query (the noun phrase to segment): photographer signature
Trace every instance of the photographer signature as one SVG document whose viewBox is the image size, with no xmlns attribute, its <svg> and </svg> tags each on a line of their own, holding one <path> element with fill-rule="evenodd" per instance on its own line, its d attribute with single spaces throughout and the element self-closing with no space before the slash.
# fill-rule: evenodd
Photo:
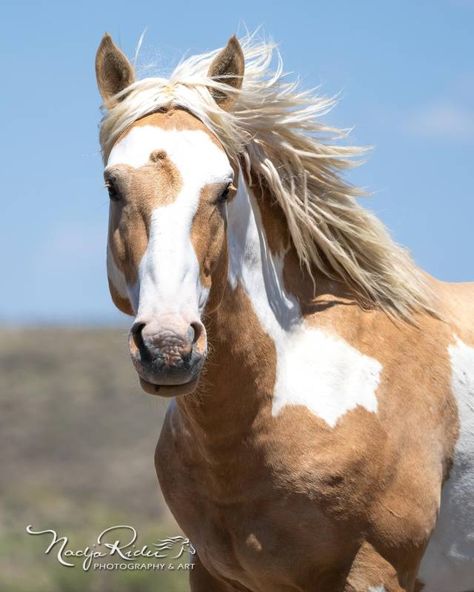
<svg viewBox="0 0 474 592">
<path fill-rule="evenodd" d="M 44 554 L 56 553 L 56 558 L 61 565 L 68 567 L 75 567 L 78 559 L 82 559 L 82 569 L 88 572 L 94 560 L 106 557 L 113 557 L 132 562 L 142 558 L 153 559 L 167 558 L 172 559 L 179 559 L 186 551 L 193 556 L 196 552 L 189 539 L 181 535 L 173 536 L 158 540 L 150 546 L 145 544 L 141 546 L 137 544 L 138 534 L 134 527 L 127 525 L 116 525 L 103 530 L 97 537 L 96 542 L 83 548 L 73 549 L 69 548 L 69 540 L 67 536 L 59 536 L 55 530 L 51 529 L 36 531 L 29 524 L 26 528 L 27 533 L 31 535 L 49 535 L 50 539 Z"/>
</svg>

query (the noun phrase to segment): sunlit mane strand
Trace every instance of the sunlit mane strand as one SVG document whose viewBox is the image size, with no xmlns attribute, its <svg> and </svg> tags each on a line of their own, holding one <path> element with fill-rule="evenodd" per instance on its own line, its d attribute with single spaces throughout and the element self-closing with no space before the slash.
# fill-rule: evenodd
<svg viewBox="0 0 474 592">
<path fill-rule="evenodd" d="M 173 106 L 180 106 L 194 114 L 215 133 L 231 155 L 240 157 L 249 171 L 266 185 L 284 212 L 292 240 L 301 262 L 313 277 L 315 269 L 330 277 L 350 285 L 359 298 L 398 317 L 409 318 L 415 311 L 435 313 L 431 293 L 407 252 L 394 242 L 381 222 L 372 214 L 358 205 L 355 198 L 363 193 L 345 181 L 340 172 L 354 165 L 353 157 L 361 156 L 365 149 L 334 144 L 330 141 L 346 136 L 346 132 L 326 126 L 318 119 L 333 106 L 334 100 L 315 96 L 311 92 L 299 90 L 296 82 L 287 81 L 279 55 L 273 68 L 274 45 L 255 41 L 252 35 L 240 40 L 245 58 L 245 74 L 241 90 L 235 90 L 206 76 L 211 62 L 220 50 L 187 58 L 177 66 L 169 78 L 147 78 L 134 82 L 117 96 L 119 100 L 105 113 L 101 124 L 100 135 L 103 156 L 106 160 L 115 141 L 133 122 L 150 113 Z M 230 111 L 224 111 L 216 104 L 209 91 L 210 87 L 236 95 Z"/>
</svg>

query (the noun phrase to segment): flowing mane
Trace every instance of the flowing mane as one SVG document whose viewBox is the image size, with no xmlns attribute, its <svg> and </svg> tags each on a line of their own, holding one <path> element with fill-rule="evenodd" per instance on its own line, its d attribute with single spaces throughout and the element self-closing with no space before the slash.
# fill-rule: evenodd
<svg viewBox="0 0 474 592">
<path fill-rule="evenodd" d="M 334 140 L 344 137 L 347 132 L 324 125 L 319 119 L 334 105 L 334 100 L 315 96 L 312 92 L 299 90 L 298 84 L 287 80 L 279 54 L 274 68 L 274 44 L 256 41 L 252 35 L 240 40 L 245 58 L 245 73 L 241 90 L 232 89 L 223 83 L 209 78 L 207 74 L 211 62 L 220 50 L 190 57 L 180 63 L 168 78 L 150 77 L 136 81 L 116 96 L 117 100 L 105 110 L 100 129 L 100 141 L 105 162 L 114 143 L 121 133 L 137 120 L 153 112 L 175 106 L 185 108 L 196 116 L 216 134 L 231 157 L 239 157 L 248 171 L 268 188 L 285 215 L 290 234 L 301 263 L 313 277 L 315 268 L 329 277 L 350 285 L 358 297 L 396 317 L 408 318 L 416 311 L 434 313 L 433 297 L 420 272 L 406 251 L 393 241 L 383 224 L 371 213 L 360 206 L 355 199 L 364 193 L 343 179 L 340 172 L 355 165 L 353 158 L 365 152 L 363 148 L 333 144 Z M 211 87 L 228 93 L 235 93 L 235 100 L 230 111 L 223 110 L 216 104 L 209 91 Z"/>
</svg>

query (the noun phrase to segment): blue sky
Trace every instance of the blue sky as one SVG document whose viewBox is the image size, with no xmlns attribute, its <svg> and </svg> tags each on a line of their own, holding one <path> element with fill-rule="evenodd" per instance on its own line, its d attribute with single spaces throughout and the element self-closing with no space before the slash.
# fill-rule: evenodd
<svg viewBox="0 0 474 592">
<path fill-rule="evenodd" d="M 108 30 L 126 53 L 132 57 L 141 31 L 148 28 L 139 64 L 156 63 L 160 72 L 168 72 L 182 55 L 221 47 L 232 33 L 262 26 L 265 33 L 279 43 L 286 69 L 300 77 L 304 86 L 322 85 L 324 94 L 342 93 L 340 103 L 326 120 L 343 127 L 354 127 L 353 142 L 375 146 L 365 165 L 350 175 L 352 180 L 374 192 L 367 204 L 388 226 L 397 240 L 409 248 L 418 264 L 439 278 L 452 281 L 474 279 L 474 0 L 404 0 L 393 2 L 343 0 L 294 2 L 240 0 L 232 3 L 203 0 L 191 2 L 125 1 L 44 1 L 2 0 L 0 7 L 0 48 L 3 76 L 0 157 L 2 164 L 2 213 L 0 223 L 3 288 L 0 292 L 0 322 L 116 322 L 121 318 L 108 297 L 105 269 L 105 249 L 108 203 L 103 187 L 97 137 L 99 98 L 95 85 L 94 55 L 102 34 Z"/>
</svg>

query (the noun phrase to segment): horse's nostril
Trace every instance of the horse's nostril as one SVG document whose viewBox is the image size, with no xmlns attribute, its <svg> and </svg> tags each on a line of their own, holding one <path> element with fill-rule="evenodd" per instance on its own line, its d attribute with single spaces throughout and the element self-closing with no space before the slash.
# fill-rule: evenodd
<svg viewBox="0 0 474 592">
<path fill-rule="evenodd" d="M 191 330 L 193 334 L 191 339 L 193 344 L 195 344 L 198 340 L 202 333 L 202 325 L 199 323 L 195 322 L 190 325 L 190 330 Z"/>
<path fill-rule="evenodd" d="M 146 324 L 143 322 L 135 322 L 132 327 L 131 330 L 131 334 L 132 332 L 133 339 L 137 347 L 140 349 L 144 347 L 142 332 Z"/>
</svg>

